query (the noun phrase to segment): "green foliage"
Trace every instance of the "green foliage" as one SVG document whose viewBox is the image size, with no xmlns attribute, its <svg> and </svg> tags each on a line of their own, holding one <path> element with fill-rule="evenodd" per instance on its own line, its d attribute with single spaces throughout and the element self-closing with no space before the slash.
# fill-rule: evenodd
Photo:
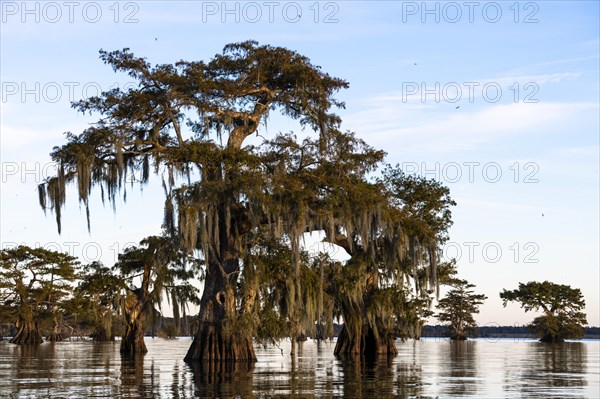
<svg viewBox="0 0 600 399">
<path fill-rule="evenodd" d="M 584 327 L 587 323 L 586 316 L 583 312 L 568 313 L 560 312 L 555 315 L 545 315 L 536 317 L 529 327 L 545 342 L 559 342 L 564 339 L 581 339 L 584 335 Z"/>
<path fill-rule="evenodd" d="M 109 340 L 112 338 L 113 322 L 118 319 L 118 315 L 120 308 L 123 290 L 125 289 L 125 281 L 119 276 L 113 273 L 110 268 L 106 267 L 99 262 L 93 262 L 90 264 L 84 265 L 78 276 L 79 283 L 73 292 L 73 295 L 68 302 L 68 312 L 71 317 L 75 316 L 79 323 L 86 324 L 94 328 L 93 334 L 102 336 Z"/>
<path fill-rule="evenodd" d="M 561 342 L 565 339 L 573 338 L 577 339 L 583 337 L 584 330 L 583 326 L 587 323 L 586 316 L 582 311 L 586 305 L 580 290 L 566 285 L 556 284 L 548 281 L 538 282 L 519 283 L 518 289 L 509 291 L 505 289 L 500 293 L 504 306 L 509 302 L 514 301 L 519 302 L 526 312 L 533 311 L 542 311 L 543 315 L 536 317 L 530 326 L 544 342 Z"/>
<path fill-rule="evenodd" d="M 66 144 L 54 148 L 51 156 L 60 166 L 57 174 L 39 186 L 40 206 L 55 213 L 59 232 L 67 184 L 77 183 L 79 200 L 89 209 L 89 194 L 99 186 L 102 198 L 114 206 L 119 189 L 126 195 L 125 177 L 139 171 L 141 185 L 146 183 L 152 173 L 162 179 L 165 194 L 164 221 L 165 237 L 150 237 L 121 254 L 116 268 L 130 287 L 130 302 L 157 303 L 161 291 L 167 289 L 176 320 L 184 310 L 176 304 L 193 299 L 194 291 L 183 282 L 200 274 L 200 268 L 183 269 L 185 255 L 200 249 L 208 288 L 202 298 L 203 309 L 213 309 L 215 314 L 202 313 L 212 325 L 216 317 L 225 331 L 244 331 L 264 338 L 332 330 L 333 315 L 342 316 L 349 327 L 358 330 L 367 325 L 377 337 L 417 335 L 430 303 L 429 296 L 448 272 L 438 277 L 440 248 L 451 225 L 450 207 L 454 205 L 447 188 L 436 182 L 406 175 L 397 167 L 386 167 L 380 180 L 368 177 L 381 166 L 385 153 L 371 147 L 353 133 L 339 131 L 341 119 L 330 110 L 345 106 L 333 96 L 348 83 L 325 73 L 307 58 L 291 50 L 248 41 L 228 45 L 209 61 L 185 61 L 154 66 L 127 50 L 99 53 L 102 60 L 117 72 L 126 73 L 139 84 L 125 91 L 117 88 L 72 104 L 79 111 L 100 114 L 100 120 L 78 135 L 68 133 Z M 317 137 L 300 140 L 292 133 L 279 134 L 254 146 L 243 145 L 246 138 L 265 124 L 271 112 L 278 112 L 317 132 Z M 303 233 L 318 230 L 326 232 L 326 241 L 346 250 L 352 259 L 344 265 L 321 256 L 312 260 L 300 250 Z M 132 286 L 135 278 L 142 280 L 139 287 Z"/>
<path fill-rule="evenodd" d="M 376 228 L 370 231 L 352 230 L 352 225 L 339 226 L 335 243 L 344 247 L 352 257 L 340 270 L 332 285 L 350 337 L 357 337 L 370 330 L 378 341 L 385 342 L 384 338 L 394 332 L 401 337 L 418 337 L 425 317 L 431 314 L 428 308 L 431 302 L 429 295 L 438 288 L 439 282 L 448 279 L 454 269 L 453 263 L 438 265 L 440 249 L 447 236 L 447 229 L 451 226 L 450 209 L 455 203 L 450 199 L 448 189 L 435 181 L 407 176 L 398 168 L 388 167 L 383 171 L 383 177 L 371 186 L 377 190 L 362 199 L 371 205 L 359 205 L 367 208 L 376 203 L 380 210 L 377 217 Z M 348 232 L 348 238 L 339 235 L 342 229 Z M 414 285 L 414 291 L 408 286 L 411 281 Z M 441 266 L 441 273 L 438 279 L 438 266 Z"/>
<path fill-rule="evenodd" d="M 259 342 L 268 343 L 287 337 L 294 337 L 306 331 L 314 337 L 320 325 L 325 331 L 332 330 L 333 316 L 332 301 L 327 290 L 329 282 L 319 276 L 322 267 L 324 273 L 330 262 L 324 254 L 311 260 L 306 252 L 300 252 L 296 258 L 289 244 L 282 240 L 271 239 L 266 236 L 259 236 L 245 257 L 242 283 L 243 301 L 242 307 L 243 317 L 247 318 L 253 315 L 251 328 Z"/>
<path fill-rule="evenodd" d="M 463 340 L 467 338 L 468 334 L 476 329 L 476 323 L 472 315 L 479 312 L 478 308 L 487 298 L 484 294 L 475 294 L 472 288 L 476 287 L 465 280 L 454 279 L 454 281 L 450 284 L 453 288 L 448 292 L 444 298 L 439 301 L 437 307 L 440 311 L 437 316 L 440 321 L 449 323 L 450 330 L 452 339 Z"/>
<path fill-rule="evenodd" d="M 388 165 L 383 171 L 383 180 L 390 195 L 390 200 L 393 205 L 402 210 L 403 216 L 411 221 L 407 226 L 413 229 L 415 234 L 424 237 L 435 237 L 441 244 L 447 240 L 447 232 L 452 224 L 450 207 L 457 204 L 451 199 L 449 189 L 437 181 L 419 176 L 406 175 L 398 166 L 392 167 Z"/>
<path fill-rule="evenodd" d="M 161 305 L 161 295 L 164 291 L 172 304 L 177 326 L 179 322 L 179 311 L 184 309 L 189 303 L 197 303 L 197 289 L 190 284 L 188 280 L 199 273 L 201 262 L 181 250 L 180 246 L 176 240 L 165 236 L 150 236 L 143 239 L 138 246 L 132 246 L 125 249 L 119 256 L 119 261 L 112 267 L 119 272 L 128 289 L 132 293 L 143 303 Z M 134 286 L 134 280 L 140 280 L 139 287 Z"/>
<path fill-rule="evenodd" d="M 8 321 L 20 323 L 42 322 L 54 316 L 60 318 L 65 311 L 63 306 L 65 299 L 69 296 L 79 263 L 75 258 L 65 253 L 61 253 L 40 248 L 32 248 L 25 246 L 9 249 L 5 249 L 0 252 L 0 301 L 4 322 Z"/>
<path fill-rule="evenodd" d="M 342 80 L 331 77 L 310 63 L 309 59 L 285 48 L 268 46 L 249 41 L 228 45 L 208 63 L 180 61 L 173 65 L 167 64 L 152 66 L 142 58 L 135 57 L 128 49 L 110 52 L 100 51 L 101 59 L 116 71 L 126 73 L 138 82 L 138 86 L 124 91 L 118 88 L 107 91 L 98 96 L 73 103 L 73 107 L 82 112 L 99 112 L 103 119 L 79 135 L 67 134 L 67 144 L 54 149 L 51 156 L 60 166 L 57 176 L 48 179 L 39 189 L 41 206 L 55 212 L 60 233 L 61 208 L 65 200 L 67 183 L 77 181 L 80 201 L 88 208 L 89 194 L 93 186 L 100 186 L 103 199 L 105 191 L 114 206 L 115 194 L 120 188 L 125 189 L 124 180 L 129 172 L 141 171 L 141 184 L 146 182 L 150 172 L 150 161 L 154 162 L 154 172 L 160 174 L 165 166 L 168 176 L 162 179 L 173 187 L 177 173 L 186 177 L 194 165 L 210 174 L 215 167 L 220 168 L 219 153 L 223 147 L 210 141 L 212 136 L 220 140 L 226 131 L 229 135 L 226 147 L 234 156 L 246 137 L 255 132 L 271 111 L 277 110 L 307 126 L 324 133 L 339 126 L 340 118 L 327 110 L 332 106 L 343 107 L 342 103 L 332 97 L 335 92 L 349 85 Z M 236 165 L 237 159 L 220 158 L 229 166 Z"/>
<path fill-rule="evenodd" d="M 419 275 L 418 267 L 421 262 L 428 262 L 430 267 L 423 269 L 424 273 L 414 282 L 417 284 L 427 282 L 430 288 L 437 288 L 438 280 L 437 274 L 439 251 L 448 238 L 447 233 L 452 224 L 450 207 L 457 205 L 450 197 L 448 188 L 433 179 L 427 179 L 417 176 L 406 175 L 398 166 L 392 167 L 388 165 L 383 171 L 382 182 L 385 186 L 389 197 L 390 204 L 396 212 L 394 216 L 399 228 L 407 238 L 408 246 L 408 258 L 413 269 L 413 276 Z"/>
</svg>

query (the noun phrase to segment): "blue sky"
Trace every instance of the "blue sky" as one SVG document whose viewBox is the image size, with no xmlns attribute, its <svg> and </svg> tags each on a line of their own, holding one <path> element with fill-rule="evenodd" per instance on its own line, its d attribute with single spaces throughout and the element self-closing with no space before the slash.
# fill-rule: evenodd
<svg viewBox="0 0 600 399">
<path fill-rule="evenodd" d="M 95 119 L 74 112 L 68 102 L 129 81 L 126 76 L 116 75 L 98 59 L 98 49 L 113 50 L 128 47 L 154 64 L 210 58 L 228 43 L 252 39 L 297 50 L 329 73 L 350 81 L 350 88 L 338 94 L 348 107 L 340 111 L 346 128 L 388 153 L 387 162 L 402 164 L 406 170 L 436 178 L 447 185 L 458 204 L 453 213 L 455 223 L 445 253 L 458 259 L 459 274 L 489 297 L 477 318 L 479 323 L 523 324 L 533 318 L 514 305 L 503 308 L 497 292 L 531 280 L 548 280 L 581 288 L 586 300 L 589 324 L 600 325 L 599 226 L 599 7 L 597 1 L 477 2 L 367 2 L 355 1 L 315 2 L 172 2 L 151 1 L 119 2 L 1 2 L 0 75 L 1 84 L 0 143 L 2 178 L 0 205 L 2 246 L 23 243 L 72 252 L 86 261 L 99 259 L 110 265 L 121 248 L 160 230 L 163 198 L 159 184 L 130 188 L 127 203 L 117 205 L 117 212 L 101 207 L 98 193 L 93 198 L 91 235 L 87 232 L 84 213 L 78 206 L 75 190 L 69 191 L 62 236 L 58 236 L 52 214 L 45 217 L 37 202 L 36 185 L 54 170 L 48 155 L 53 146 L 64 143 L 63 132 L 79 132 Z M 300 127 L 273 115 L 263 136 Z"/>
</svg>

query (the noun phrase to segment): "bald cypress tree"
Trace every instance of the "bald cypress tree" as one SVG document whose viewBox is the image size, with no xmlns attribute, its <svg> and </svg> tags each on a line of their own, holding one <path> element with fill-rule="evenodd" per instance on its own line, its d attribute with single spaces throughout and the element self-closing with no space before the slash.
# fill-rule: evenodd
<svg viewBox="0 0 600 399">
<path fill-rule="evenodd" d="M 139 246 L 128 247 L 119 257 L 119 261 L 114 265 L 128 285 L 122 308 L 124 318 L 125 330 L 122 338 L 120 351 L 124 354 L 145 354 L 147 350 L 144 341 L 144 335 L 146 319 L 154 310 L 154 306 L 160 306 L 161 294 L 165 293 L 172 303 L 175 310 L 174 315 L 177 319 L 178 304 L 189 299 L 190 293 L 194 293 L 194 288 L 186 282 L 196 271 L 196 262 L 181 251 L 178 242 L 168 237 L 160 236 L 149 236 L 142 240 Z M 134 280 L 140 280 L 139 285 L 135 285 Z"/>
<path fill-rule="evenodd" d="M 121 295 L 125 288 L 125 280 L 120 276 L 112 272 L 110 268 L 105 266 L 99 262 L 93 262 L 84 266 L 78 277 L 79 283 L 73 292 L 73 296 L 70 301 L 69 312 L 71 316 L 76 316 L 78 321 L 91 325 L 95 329 L 92 333 L 92 337 L 94 341 L 114 341 L 113 328 L 113 323 L 117 318 L 120 302 L 121 304 Z"/>
<path fill-rule="evenodd" d="M 344 105 L 333 98 L 334 93 L 348 84 L 323 72 L 305 57 L 293 51 L 249 41 L 228 45 L 208 62 L 181 62 L 153 66 L 144 59 L 134 56 L 128 49 L 111 52 L 101 51 L 101 59 L 116 71 L 126 73 L 137 82 L 137 87 L 124 91 L 117 88 L 72 104 L 78 111 L 100 113 L 99 121 L 78 135 L 67 134 L 67 143 L 54 149 L 51 158 L 59 164 L 58 174 L 39 186 L 40 205 L 55 212 L 59 233 L 67 183 L 73 182 L 77 184 L 79 199 L 86 209 L 90 226 L 89 204 L 92 187 L 99 188 L 103 199 L 113 203 L 128 173 L 139 170 L 142 183 L 147 182 L 152 172 L 162 176 L 166 194 L 165 209 L 165 227 L 172 234 L 177 234 L 187 252 L 200 248 L 206 263 L 206 276 L 199 317 L 199 328 L 186 359 L 213 361 L 253 361 L 255 357 L 250 334 L 230 327 L 240 316 L 237 299 L 237 282 L 241 268 L 240 261 L 248 233 L 259 225 L 269 224 L 274 232 L 287 216 L 265 206 L 265 197 L 273 192 L 264 185 L 271 180 L 255 148 L 243 145 L 247 137 L 255 133 L 271 112 L 278 112 L 317 132 L 322 140 L 339 125 L 341 119 L 329 111 L 331 107 Z M 294 215 L 295 222 L 304 221 L 305 215 Z M 196 181 L 190 180 L 195 172 L 199 175 Z M 178 177 L 189 178 L 184 185 Z"/>
<path fill-rule="evenodd" d="M 10 342 L 18 344 L 41 343 L 42 339 L 40 325 L 46 318 L 53 321 L 53 331 L 49 336 L 49 340 L 57 341 L 62 339 L 60 332 L 62 312 L 61 304 L 71 288 L 71 284 L 75 279 L 75 270 L 79 263 L 75 258 L 65 253 L 61 253 L 40 248 L 32 248 L 25 246 L 20 246 L 16 248 L 1 250 L 0 255 L 0 297 L 3 301 L 3 311 L 11 315 L 16 322 L 17 332 Z"/>
<path fill-rule="evenodd" d="M 449 273 L 446 266 L 439 274 L 439 261 L 441 246 L 447 239 L 447 230 L 452 224 L 450 207 L 456 205 L 449 195 L 449 190 L 436 181 L 405 175 L 399 167 L 387 166 L 383 171 L 383 176 L 374 184 L 353 184 L 354 191 L 338 205 L 363 210 L 359 215 L 366 215 L 365 210 L 372 208 L 375 218 L 366 232 L 355 228 L 356 224 L 343 224 L 337 227 L 335 243 L 342 246 L 352 257 L 337 276 L 337 280 L 333 287 L 345 324 L 334 350 L 337 355 L 351 355 L 396 354 L 394 338 L 419 338 L 423 315 L 430 313 L 425 309 L 430 302 L 429 295 L 437 289 L 441 275 Z"/>
<path fill-rule="evenodd" d="M 450 333 L 451 340 L 466 340 L 470 332 L 474 332 L 477 326 L 473 316 L 474 313 L 479 313 L 479 306 L 483 304 L 487 297 L 482 294 L 477 294 L 473 291 L 474 285 L 465 280 L 456 279 L 449 284 L 452 288 L 443 299 L 440 300 L 437 307 L 440 311 L 436 316 L 440 321 L 449 323 Z"/>
<path fill-rule="evenodd" d="M 306 57 L 287 49 L 249 41 L 228 45 L 208 62 L 198 61 L 153 66 L 144 59 L 135 56 L 128 50 L 101 53 L 101 59 L 116 71 L 126 73 L 139 84 L 125 91 L 117 88 L 72 104 L 78 111 L 100 113 L 99 121 L 78 135 L 67 134 L 67 143 L 54 149 L 51 156 L 59 165 L 58 173 L 38 187 L 41 207 L 54 211 L 59 231 L 68 183 L 76 183 L 80 202 L 85 206 L 90 229 L 89 200 L 93 187 L 99 188 L 101 197 L 113 205 L 120 190 L 126 194 L 125 176 L 138 171 L 142 185 L 154 174 L 162 180 L 165 194 L 163 229 L 189 253 L 199 249 L 204 267 L 204 287 L 200 302 L 198 329 L 185 359 L 189 361 L 254 362 L 253 335 L 271 334 L 259 326 L 259 317 L 273 316 L 274 326 L 285 320 L 287 334 L 300 334 L 304 326 L 333 319 L 334 307 L 354 329 L 341 352 L 365 352 L 374 346 L 360 344 L 367 335 L 376 348 L 393 353 L 393 332 L 398 324 L 410 329 L 420 322 L 412 302 L 436 286 L 439 245 L 450 222 L 448 208 L 452 203 L 444 186 L 405 178 L 398 169 L 390 170 L 382 181 L 371 181 L 368 176 L 379 167 L 385 154 L 367 145 L 353 133 L 339 131 L 340 119 L 331 109 L 345 105 L 333 96 L 349 83 L 326 74 Z M 326 241 L 346 249 L 353 258 L 342 269 L 344 278 L 337 286 L 323 283 L 335 264 L 324 264 L 317 276 L 314 267 L 308 267 L 300 250 L 303 233 L 318 230 L 325 231 Z M 278 134 L 256 145 L 247 144 L 247 138 L 257 132 L 271 114 L 280 113 L 316 134 L 300 140 L 294 133 Z M 272 278 L 278 273 L 253 256 L 260 252 L 260 238 L 286 244 L 289 271 L 284 282 Z M 286 295 L 274 297 L 271 314 L 265 306 L 269 294 L 259 289 L 266 280 Z M 414 283 L 414 295 L 405 287 Z"/>
<path fill-rule="evenodd" d="M 540 342 L 553 343 L 560 343 L 567 339 L 579 339 L 583 337 L 585 324 L 587 324 L 586 315 L 583 311 L 585 307 L 585 301 L 580 289 L 571 287 L 567 285 L 553 283 L 548 281 L 540 282 L 533 281 L 526 283 L 519 283 L 519 288 L 512 290 L 503 289 L 500 295 L 504 306 L 513 301 L 520 303 L 525 312 L 541 310 L 542 314 L 535 318 L 528 327 L 540 337 Z"/>
</svg>

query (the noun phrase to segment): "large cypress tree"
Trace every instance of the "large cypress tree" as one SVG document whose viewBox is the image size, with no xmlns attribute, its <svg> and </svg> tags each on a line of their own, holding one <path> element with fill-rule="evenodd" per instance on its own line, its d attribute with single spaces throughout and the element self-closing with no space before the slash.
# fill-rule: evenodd
<svg viewBox="0 0 600 399">
<path fill-rule="evenodd" d="M 340 118 L 329 111 L 332 106 L 344 106 L 332 97 L 335 92 L 349 85 L 345 81 L 331 77 L 310 63 L 309 59 L 293 51 L 248 41 L 228 45 L 208 62 L 185 62 L 152 66 L 145 59 L 136 57 L 127 49 L 111 52 L 101 51 L 101 59 L 116 71 L 126 73 L 138 83 L 137 87 L 124 91 L 117 88 L 73 104 L 80 112 L 96 112 L 100 114 L 98 122 L 78 135 L 68 134 L 66 144 L 55 148 L 51 156 L 60 165 L 58 174 L 39 186 L 40 206 L 54 210 L 60 233 L 62 208 L 66 197 L 66 184 L 77 182 L 79 198 L 87 210 L 89 227 L 89 196 L 93 187 L 99 187 L 103 198 L 113 203 L 129 171 L 140 170 L 142 183 L 147 182 L 151 172 L 162 175 L 166 193 L 165 226 L 170 233 L 179 235 L 186 251 L 201 248 L 206 264 L 206 273 L 199 317 L 199 328 L 186 360 L 253 361 L 255 357 L 250 332 L 229 328 L 240 316 L 236 294 L 241 259 L 248 233 L 259 225 L 281 226 L 284 216 L 266 206 L 271 200 L 264 198 L 272 192 L 264 185 L 272 181 L 255 147 L 242 145 L 246 138 L 255 132 L 271 112 L 279 112 L 316 131 L 323 139 L 340 124 Z M 195 172 L 200 176 L 196 181 L 188 180 L 184 185 L 178 177 L 193 177 Z M 297 221 L 304 220 L 298 215 L 290 215 Z"/>
<path fill-rule="evenodd" d="M 332 96 L 348 84 L 321 71 L 305 57 L 293 51 L 250 41 L 228 45 L 208 62 L 185 62 L 153 66 L 127 50 L 101 53 L 101 59 L 119 72 L 125 72 L 139 83 L 129 90 L 114 89 L 73 104 L 81 112 L 99 112 L 99 121 L 78 135 L 68 134 L 66 144 L 53 150 L 52 157 L 60 166 L 57 175 L 38 187 L 41 206 L 55 213 L 59 231 L 67 184 L 76 181 L 80 200 L 88 211 L 91 188 L 99 187 L 103 198 L 113 203 L 129 171 L 140 171 L 142 185 L 148 181 L 152 172 L 162 178 L 165 193 L 164 228 L 187 251 L 201 250 L 205 270 L 198 328 L 185 360 L 254 362 L 253 336 L 271 334 L 259 326 L 259 317 L 274 316 L 263 305 L 277 302 L 265 300 L 275 290 L 285 290 L 285 307 L 273 304 L 277 322 L 286 321 L 286 332 L 298 336 L 306 326 L 332 319 L 334 311 L 343 317 L 351 333 L 341 340 L 336 353 L 363 353 L 371 351 L 394 353 L 393 338 L 399 324 L 407 331 L 420 324 L 418 303 L 437 283 L 438 251 L 450 222 L 448 189 L 436 183 L 404 177 L 398 169 L 388 169 L 380 182 L 367 178 L 381 164 L 385 152 L 374 149 L 350 132 L 339 131 L 340 119 L 330 108 L 344 106 Z M 342 246 L 353 259 L 346 265 L 323 263 L 318 277 L 302 258 L 300 242 L 305 232 L 326 231 L 326 241 Z M 292 133 L 280 134 L 253 147 L 245 142 L 276 111 L 317 133 L 301 140 Z M 289 271 L 283 284 L 255 255 L 261 250 L 261 239 L 289 246 Z M 340 266 L 340 280 L 324 284 L 325 274 Z M 273 290 L 261 293 L 259 287 L 269 280 Z M 408 291 L 408 282 L 414 282 L 415 296 Z M 314 279 L 314 285 L 303 285 L 303 279 Z"/>
</svg>

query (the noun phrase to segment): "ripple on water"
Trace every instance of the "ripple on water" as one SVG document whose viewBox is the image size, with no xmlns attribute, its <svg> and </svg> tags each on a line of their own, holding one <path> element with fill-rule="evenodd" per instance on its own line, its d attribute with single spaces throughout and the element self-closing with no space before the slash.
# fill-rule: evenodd
<svg viewBox="0 0 600 399">
<path fill-rule="evenodd" d="M 368 362 L 343 361 L 332 356 L 334 342 L 317 343 L 310 340 L 298 344 L 297 356 L 292 361 L 289 342 L 283 342 L 278 346 L 256 347 L 258 362 L 251 367 L 219 368 L 208 371 L 196 365 L 189 365 L 182 361 L 191 342 L 190 338 L 168 340 L 147 338 L 148 353 L 145 357 L 125 358 L 120 357 L 118 342 L 98 343 L 87 341 L 60 342 L 29 346 L 18 346 L 0 341 L 0 397 L 139 398 L 248 397 L 295 396 L 342 397 L 375 397 L 379 399 L 391 397 L 564 398 L 600 398 L 600 341 L 569 342 L 561 345 L 550 346 L 531 340 L 508 340 L 453 342 L 441 339 L 397 342 L 399 355 L 392 359 L 378 359 Z"/>
</svg>

